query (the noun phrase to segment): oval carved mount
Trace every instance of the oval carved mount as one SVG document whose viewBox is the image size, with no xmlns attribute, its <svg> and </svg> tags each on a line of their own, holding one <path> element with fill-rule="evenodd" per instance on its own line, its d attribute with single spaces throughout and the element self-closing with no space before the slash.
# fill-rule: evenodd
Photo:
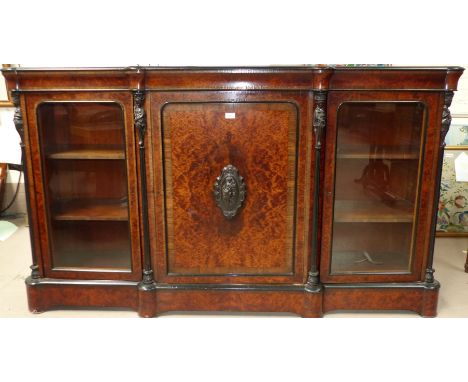
<svg viewBox="0 0 468 382">
<path fill-rule="evenodd" d="M 229 164 L 223 168 L 221 175 L 217 177 L 213 191 L 215 200 L 218 207 L 222 210 L 223 214 L 227 219 L 231 219 L 236 216 L 238 210 L 242 205 L 246 195 L 246 188 L 243 177 L 239 175 L 238 170 L 235 166 Z"/>
</svg>

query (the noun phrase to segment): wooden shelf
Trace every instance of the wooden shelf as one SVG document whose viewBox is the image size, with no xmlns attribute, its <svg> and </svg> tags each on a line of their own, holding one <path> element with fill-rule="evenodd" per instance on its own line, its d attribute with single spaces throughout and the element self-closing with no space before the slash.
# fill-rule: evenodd
<svg viewBox="0 0 468 382">
<path fill-rule="evenodd" d="M 334 210 L 334 221 L 339 223 L 358 222 L 366 223 L 389 222 L 412 222 L 413 218 L 414 208 L 411 203 L 404 201 L 395 202 L 395 204 L 391 206 L 378 201 L 360 201 L 336 200 Z"/>
<path fill-rule="evenodd" d="M 92 200 L 90 201 L 71 201 L 61 204 L 58 209 L 59 211 L 53 215 L 53 220 L 70 221 L 124 221 L 128 220 L 128 207 L 126 203 L 121 203 L 118 201 L 113 201 L 109 202 L 109 200 L 101 201 Z"/>
<path fill-rule="evenodd" d="M 419 159 L 419 152 L 387 152 L 383 153 L 371 154 L 367 152 L 356 150 L 345 150 L 343 151 L 337 152 L 337 158 L 342 159 L 378 159 L 395 160 L 399 159 L 408 160 L 415 160 Z"/>
<path fill-rule="evenodd" d="M 56 152 L 48 155 L 48 158 L 53 159 L 62 159 L 66 160 L 81 159 L 89 160 L 98 159 L 107 159 L 116 160 L 125 159 L 125 154 L 124 150 L 116 149 L 75 149 L 73 150 L 65 150 Z"/>
</svg>

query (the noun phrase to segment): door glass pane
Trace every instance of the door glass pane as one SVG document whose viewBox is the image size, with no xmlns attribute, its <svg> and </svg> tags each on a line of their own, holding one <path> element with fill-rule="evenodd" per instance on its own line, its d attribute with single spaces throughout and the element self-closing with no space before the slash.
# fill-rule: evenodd
<svg viewBox="0 0 468 382">
<path fill-rule="evenodd" d="M 331 274 L 368 273 L 402 273 L 410 271 L 415 225 L 415 210 L 419 187 L 424 111 L 423 104 L 412 102 L 350 102 L 342 105 L 338 110 L 334 209 L 333 214 L 333 236 L 331 270 Z"/>
<path fill-rule="evenodd" d="M 117 270 L 131 270 L 131 255 L 128 216 L 127 177 L 125 155 L 125 138 L 123 112 L 120 106 L 114 103 L 69 102 L 41 104 L 38 109 L 38 121 L 41 141 L 46 199 L 49 215 L 49 237 L 51 245 L 53 268 L 83 268 Z"/>
</svg>

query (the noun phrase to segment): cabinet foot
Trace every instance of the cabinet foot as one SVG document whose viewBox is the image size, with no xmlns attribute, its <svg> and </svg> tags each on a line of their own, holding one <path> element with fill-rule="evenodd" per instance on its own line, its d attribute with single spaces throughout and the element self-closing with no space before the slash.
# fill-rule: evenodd
<svg viewBox="0 0 468 382">
<path fill-rule="evenodd" d="M 320 285 L 313 291 L 306 290 L 304 293 L 304 309 L 302 313 L 301 312 L 301 317 L 306 318 L 319 318 L 323 317 L 323 287 Z"/>
<path fill-rule="evenodd" d="M 323 316 L 323 314 L 321 313 L 315 312 L 304 312 L 306 313 L 302 313 L 301 316 L 303 318 L 322 318 Z"/>
<path fill-rule="evenodd" d="M 420 312 L 419 312 L 421 316 L 429 318 L 437 317 L 438 293 L 439 293 L 440 285 L 436 280 L 434 283 L 426 284 L 426 287 L 423 293 L 422 304 Z"/>
<path fill-rule="evenodd" d="M 41 279 L 29 277 L 26 280 L 27 291 L 28 303 L 28 308 L 31 313 L 36 314 L 40 314 L 50 309 L 48 306 L 44 306 L 42 302 L 41 295 L 42 295 L 38 289 L 40 284 Z"/>
<path fill-rule="evenodd" d="M 155 282 L 147 283 L 143 283 L 143 282 L 139 284 L 138 289 L 139 306 L 138 307 L 138 314 L 140 317 L 147 318 L 156 317 L 158 313 L 157 309 L 156 286 Z"/>
</svg>

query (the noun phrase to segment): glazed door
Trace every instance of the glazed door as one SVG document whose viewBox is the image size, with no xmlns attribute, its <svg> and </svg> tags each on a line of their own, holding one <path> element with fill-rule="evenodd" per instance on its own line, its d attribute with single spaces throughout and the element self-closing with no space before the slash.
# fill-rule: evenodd
<svg viewBox="0 0 468 382">
<path fill-rule="evenodd" d="M 44 209 L 38 209 L 42 242 L 41 250 L 43 271 L 47 277 L 95 279 L 118 279 L 137 280 L 141 278 L 139 231 L 135 179 L 135 157 L 131 107 L 131 98 L 125 94 L 114 94 L 112 98 L 103 94 L 63 94 L 57 95 L 32 95 L 27 99 L 29 122 L 29 132 L 33 154 L 34 180 L 38 203 Z"/>
<path fill-rule="evenodd" d="M 375 94 L 365 93 L 349 95 L 337 92 L 330 95 L 325 165 L 324 208 L 322 255 L 321 276 L 325 282 L 400 281 L 413 281 L 421 279 L 427 252 L 433 204 L 433 195 L 436 164 L 434 150 L 437 146 L 437 114 L 429 115 L 427 110 L 438 110 L 437 106 L 428 106 L 439 101 L 438 94 L 414 93 Z"/>
<path fill-rule="evenodd" d="M 306 173 L 310 172 L 311 164 L 307 159 L 309 154 L 311 127 L 307 125 L 309 118 L 308 95 L 236 92 L 200 92 L 196 93 L 151 93 L 151 109 L 153 125 L 152 146 L 153 181 L 154 193 L 151 223 L 153 260 L 156 265 L 156 279 L 163 282 L 202 283 L 249 283 L 276 282 L 280 283 L 303 282 L 305 277 L 304 267 L 308 249 L 307 237 L 310 212 L 307 201 L 310 183 L 306 183 Z"/>
</svg>

